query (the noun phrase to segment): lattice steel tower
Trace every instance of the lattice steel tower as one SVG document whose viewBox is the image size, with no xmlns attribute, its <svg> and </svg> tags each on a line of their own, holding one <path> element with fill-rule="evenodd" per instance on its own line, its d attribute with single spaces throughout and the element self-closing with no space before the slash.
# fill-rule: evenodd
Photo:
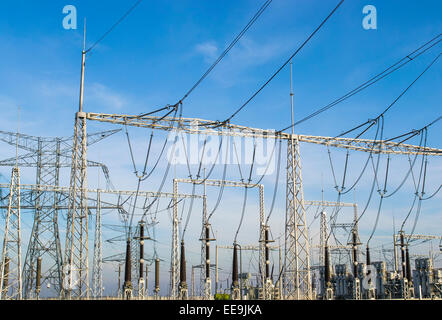
<svg viewBox="0 0 442 320">
<path fill-rule="evenodd" d="M 41 272 L 41 285 L 48 284 L 58 294 L 62 287 L 62 257 L 58 222 L 59 208 L 65 197 L 60 192 L 44 190 L 37 188 L 37 190 L 21 193 L 22 200 L 31 200 L 34 213 L 34 221 L 24 264 L 23 291 L 24 298 L 32 298 L 35 293 L 36 268 L 38 257 L 44 262 Z M 60 174 L 60 167 L 71 167 L 72 143 L 72 137 L 43 137 L 0 131 L 0 140 L 29 152 L 20 156 L 0 161 L 1 166 L 36 167 L 36 185 L 59 186 Z M 91 145 L 121 130 L 112 130 L 90 134 L 87 138 L 87 145 Z M 97 162 L 88 161 L 88 167 L 101 167 L 106 178 L 109 187 L 113 188 L 109 176 L 107 167 Z"/>
<path fill-rule="evenodd" d="M 97 191 L 97 204 L 95 226 L 94 248 L 93 271 L 93 276 L 92 280 L 93 286 L 93 296 L 97 298 L 101 298 L 103 293 L 103 276 L 102 271 L 103 273 L 102 238 L 102 233 L 101 210 L 101 196 L 99 191 Z"/>
<path fill-rule="evenodd" d="M 20 212 L 20 189 L 19 168 L 15 166 L 12 170 L 8 208 L 6 219 L 0 273 L 0 293 L 2 299 L 22 299 L 22 275 L 21 252 L 21 247 Z"/>
<path fill-rule="evenodd" d="M 65 256 L 65 268 L 63 286 L 63 293 L 65 298 L 80 298 L 89 297 L 88 235 L 87 192 L 87 161 L 86 114 L 83 110 L 84 76 L 85 60 L 85 32 L 84 34 L 83 49 L 82 54 L 81 77 L 80 87 L 79 110 L 75 116 L 75 121 L 73 141 L 72 164 L 70 182 L 69 205 L 67 220 Z"/>
<path fill-rule="evenodd" d="M 312 291 L 310 264 L 308 229 L 306 222 L 304 202 L 301 162 L 299 148 L 299 142 L 298 137 L 294 135 L 294 130 L 292 125 L 292 133 L 290 139 L 288 139 L 287 158 L 286 224 L 285 235 L 285 274 L 284 281 L 285 295 L 287 299 L 311 299 Z M 293 111 L 293 92 L 292 69 L 292 62 L 291 65 L 291 89 L 290 93 L 291 101 L 291 119 L 293 125 L 294 118 Z"/>
</svg>

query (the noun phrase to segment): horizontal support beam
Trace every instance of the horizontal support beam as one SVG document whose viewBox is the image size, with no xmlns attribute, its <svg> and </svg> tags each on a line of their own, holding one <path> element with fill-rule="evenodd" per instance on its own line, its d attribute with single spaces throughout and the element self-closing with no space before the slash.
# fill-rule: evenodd
<svg viewBox="0 0 442 320">
<path fill-rule="evenodd" d="M 357 151 L 374 153 L 416 155 L 414 154 L 442 155 L 442 150 L 440 149 L 403 144 L 399 144 L 391 141 L 383 141 L 364 139 L 343 138 L 302 135 L 294 135 L 287 133 L 263 129 L 253 128 L 214 121 L 192 118 L 177 118 L 165 117 L 124 115 L 97 113 L 87 113 L 86 118 L 89 120 L 146 128 L 168 131 L 178 131 L 190 134 L 249 137 L 269 139 L 280 139 L 287 140 L 294 139 L 301 142 L 317 144 L 332 147 L 348 149 Z"/>
<path fill-rule="evenodd" d="M 256 187 L 260 187 L 264 186 L 262 184 L 258 184 L 248 183 L 236 181 L 221 180 L 213 179 L 206 179 L 204 182 L 204 179 L 173 179 L 178 183 L 186 183 L 199 184 L 203 185 L 204 184 L 207 186 L 211 186 L 222 187 L 220 186 L 229 187 L 244 187 L 251 188 Z"/>
<path fill-rule="evenodd" d="M 311 206 L 330 207 L 357 207 L 357 204 L 355 203 L 348 203 L 338 202 L 326 201 L 308 200 L 304 200 L 304 204 L 307 206 Z"/>
<path fill-rule="evenodd" d="M 189 198 L 204 198 L 204 195 L 180 194 L 173 195 L 175 193 L 159 192 L 143 191 L 139 191 L 138 194 L 139 196 L 147 198 Z M 20 185 L 20 189 L 29 190 L 43 192 L 69 192 L 69 187 L 54 186 L 46 185 L 35 185 L 24 184 Z M 88 189 L 87 188 L 87 193 L 95 193 L 99 192 L 103 194 L 125 195 L 132 196 L 136 195 L 136 191 L 114 190 Z M 0 188 L 9 189 L 11 185 L 7 184 L 0 184 Z"/>
<path fill-rule="evenodd" d="M 416 234 L 410 235 L 404 234 L 404 238 L 406 239 L 419 240 L 441 240 L 442 238 L 442 236 L 426 235 L 420 235 Z M 396 234 L 393 236 L 397 239 L 400 239 L 400 235 Z M 397 245 L 399 245 L 398 243 Z"/>
</svg>

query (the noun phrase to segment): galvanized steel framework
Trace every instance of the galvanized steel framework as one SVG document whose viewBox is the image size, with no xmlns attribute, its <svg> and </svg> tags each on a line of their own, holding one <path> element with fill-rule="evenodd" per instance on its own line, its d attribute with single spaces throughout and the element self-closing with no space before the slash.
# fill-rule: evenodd
<svg viewBox="0 0 442 320">
<path fill-rule="evenodd" d="M 178 190 L 178 183 L 200 184 L 205 186 L 226 187 L 232 187 L 253 188 L 258 187 L 259 191 L 259 223 L 260 227 L 259 240 L 259 258 L 261 270 L 264 270 L 266 264 L 264 252 L 265 248 L 264 237 L 265 228 L 264 205 L 264 186 L 260 184 L 247 183 L 243 182 L 213 179 L 174 179 L 174 192 Z M 172 252 L 175 252 L 175 258 L 172 254 L 171 265 L 171 296 L 174 297 L 179 279 L 179 277 L 173 275 L 177 275 L 179 270 L 178 247 L 174 247 L 178 242 L 177 234 L 173 234 L 173 239 L 177 239 L 173 243 Z M 206 197 L 203 198 L 203 218 L 202 223 L 203 229 L 202 238 L 204 238 L 204 227 L 207 222 L 208 224 L 206 213 Z M 206 242 L 202 240 L 201 253 L 201 266 L 204 266 L 206 260 L 205 258 Z M 177 205 L 174 205 L 173 221 L 178 222 L 178 212 Z M 204 272 L 205 268 L 201 267 L 201 272 L 200 279 L 202 283 L 205 279 Z M 261 283 L 265 284 L 265 277 L 264 272 L 261 273 Z M 172 229 L 178 231 L 178 225 Z M 204 288 L 205 286 L 205 282 L 199 287 Z M 205 298 L 208 299 L 208 295 L 204 294 Z"/>
<path fill-rule="evenodd" d="M 62 195 L 57 192 L 41 190 L 37 188 L 32 195 L 34 207 L 34 222 L 24 265 L 23 290 L 24 298 L 32 298 L 35 293 L 35 282 L 37 259 L 41 258 L 44 263 L 41 275 L 41 284 L 50 284 L 52 289 L 58 294 L 62 286 L 62 258 L 58 223 L 59 205 L 62 200 Z M 0 131 L 0 140 L 6 143 L 29 152 L 21 156 L 0 161 L 0 166 L 36 167 L 36 185 L 48 185 L 59 186 L 60 167 L 71 167 L 72 144 L 72 137 L 41 137 Z M 87 146 L 91 145 L 121 130 L 112 130 L 104 132 L 95 133 L 87 135 Z M 88 167 L 101 167 L 105 176 L 108 186 L 112 187 L 106 166 L 95 161 L 87 161 Z"/>
<path fill-rule="evenodd" d="M 91 213 L 90 210 L 95 209 L 97 216 L 96 215 L 94 254 L 93 275 L 92 279 L 93 293 L 95 297 L 102 291 L 102 252 L 101 229 L 101 209 L 120 209 L 119 205 L 101 201 L 101 194 L 107 194 L 116 195 L 119 197 L 124 196 L 133 197 L 137 192 L 132 190 L 128 191 L 124 190 L 112 190 L 88 189 L 84 191 L 88 194 L 97 194 L 96 199 L 85 199 L 88 201 L 95 201 L 97 205 L 93 206 L 88 205 L 88 209 L 87 213 L 90 217 Z M 50 208 L 55 207 L 61 210 L 69 209 L 68 205 L 64 205 L 67 199 L 70 189 L 66 187 L 47 185 L 34 185 L 22 184 L 19 189 L 28 191 L 29 197 L 24 197 L 25 203 L 19 206 L 23 209 L 34 209 L 34 195 L 38 192 L 51 192 L 60 194 L 60 198 L 58 202 L 53 205 L 49 205 Z M 194 194 L 171 193 L 165 192 L 139 191 L 137 196 L 147 198 L 158 198 L 181 199 L 195 198 L 204 200 L 205 196 Z M 133 256 L 133 263 L 134 277 L 137 277 L 139 259 L 137 255 L 139 254 L 136 241 L 132 241 L 135 250 L 132 250 Z M 0 189 L 10 189 L 12 184 L 0 184 Z M 0 209 L 4 209 L 4 206 L 0 206 Z M 48 209 L 48 207 L 43 207 L 43 209 Z"/>
<path fill-rule="evenodd" d="M 20 175 L 18 167 L 14 167 L 12 171 L 7 215 L 6 216 L 5 230 L 3 242 L 3 246 L 1 259 L 0 278 L 0 299 L 22 299 L 22 275 L 21 252 L 21 230 L 20 225 L 21 221 L 20 216 Z"/>
<path fill-rule="evenodd" d="M 93 264 L 92 287 L 92 292 L 94 297 L 101 298 L 103 293 L 103 265 L 102 242 L 102 232 L 101 209 L 101 194 L 100 190 L 97 190 L 97 201 L 96 216 L 95 225 L 94 248 Z"/>
<path fill-rule="evenodd" d="M 285 298 L 292 299 L 310 299 L 312 294 L 310 266 L 309 243 L 305 218 L 299 143 L 303 142 L 372 153 L 395 154 L 413 154 L 442 155 L 442 150 L 434 148 L 416 146 L 405 144 L 400 144 L 390 141 L 382 141 L 363 139 L 340 138 L 290 134 L 271 130 L 259 129 L 207 120 L 191 118 L 182 118 L 147 116 L 121 115 L 97 113 L 87 113 L 86 118 L 90 120 L 137 127 L 157 129 L 167 131 L 179 131 L 190 134 L 221 135 L 288 140 L 287 157 L 287 195 L 286 220 L 284 285 L 283 292 Z M 173 247 L 178 247 L 177 239 L 173 239 Z M 178 262 L 177 257 L 171 256 Z"/>
</svg>

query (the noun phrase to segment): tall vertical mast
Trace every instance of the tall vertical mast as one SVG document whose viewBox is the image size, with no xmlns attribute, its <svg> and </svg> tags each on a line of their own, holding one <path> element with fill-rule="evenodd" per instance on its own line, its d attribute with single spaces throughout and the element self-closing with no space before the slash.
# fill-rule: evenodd
<svg viewBox="0 0 442 320">
<path fill-rule="evenodd" d="M 64 277 L 63 286 L 64 290 L 63 293 L 66 298 L 89 298 L 88 242 L 88 222 L 87 195 L 86 191 L 87 185 L 87 147 L 86 124 L 86 115 L 83 111 L 84 79 L 85 63 L 85 54 L 86 56 L 85 43 L 86 27 L 84 27 L 84 34 L 82 56 L 79 107 L 79 112 L 76 113 L 73 143 L 72 163 L 70 183 L 69 206 L 67 220 Z"/>
<path fill-rule="evenodd" d="M 18 153 L 19 129 L 17 125 L 16 159 L 16 163 L 12 170 L 8 207 L 6 218 L 0 269 L 0 299 L 22 299 L 22 275 L 21 252 L 21 228 L 20 205 L 20 176 L 19 169 L 17 165 Z"/>
<path fill-rule="evenodd" d="M 291 98 L 291 109 L 292 131 L 291 137 L 288 141 L 287 156 L 286 222 L 285 227 L 285 259 L 284 294 L 287 299 L 311 299 L 312 291 L 310 268 L 309 245 L 308 233 L 305 215 L 300 155 L 298 138 L 294 134 L 293 86 L 292 75 L 292 62 L 291 65 L 291 90 L 290 94 Z"/>
</svg>

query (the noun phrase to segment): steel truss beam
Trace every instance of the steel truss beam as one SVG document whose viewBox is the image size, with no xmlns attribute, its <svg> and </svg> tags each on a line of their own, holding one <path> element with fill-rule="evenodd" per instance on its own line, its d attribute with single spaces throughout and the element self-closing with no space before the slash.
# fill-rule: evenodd
<svg viewBox="0 0 442 320">
<path fill-rule="evenodd" d="M 151 116 L 119 115 L 115 114 L 93 113 L 87 113 L 86 117 L 89 120 L 147 128 L 159 129 L 166 131 L 178 130 L 185 133 L 196 134 L 234 136 L 276 139 L 290 140 L 292 136 L 291 134 L 272 130 L 253 128 L 227 123 L 223 124 L 208 120 L 193 118 L 175 118 L 169 117 L 163 118 Z M 441 149 L 404 144 L 400 144 L 390 141 L 382 141 L 365 139 L 342 138 L 305 135 L 293 135 L 293 138 L 301 142 L 310 143 L 365 152 L 389 154 L 415 154 L 442 155 Z"/>
<path fill-rule="evenodd" d="M 24 298 L 33 298 L 36 293 L 36 265 L 39 258 L 44 262 L 41 272 L 41 285 L 48 284 L 58 296 L 62 286 L 62 258 L 58 222 L 58 209 L 55 205 L 59 200 L 61 195 L 55 192 L 37 190 L 34 199 L 34 222 L 24 265 L 23 292 Z M 59 185 L 60 167 L 71 167 L 72 137 L 40 137 L 10 132 L 0 131 L 0 140 L 15 147 L 28 151 L 29 153 L 0 161 L 0 166 L 36 167 L 36 184 L 53 185 Z M 87 135 L 87 145 L 91 145 L 121 130 L 111 130 Z M 109 175 L 107 167 L 100 163 L 88 160 L 87 165 L 91 167 L 101 167 L 106 178 L 107 185 L 113 188 Z"/>
<path fill-rule="evenodd" d="M 157 129 L 167 131 L 178 131 L 190 134 L 219 135 L 249 137 L 269 139 L 282 139 L 288 141 L 287 156 L 287 186 L 286 215 L 285 254 L 285 273 L 283 279 L 285 297 L 291 299 L 310 299 L 312 295 L 310 276 L 309 245 L 305 215 L 299 146 L 301 142 L 372 153 L 399 154 L 411 154 L 442 155 L 442 150 L 433 148 L 416 146 L 405 144 L 400 144 L 390 141 L 379 141 L 375 140 L 298 135 L 270 130 L 260 129 L 207 120 L 191 118 L 181 118 L 146 116 L 123 115 L 96 113 L 87 113 L 86 118 L 90 120 L 137 127 Z"/>
<path fill-rule="evenodd" d="M 265 257 L 264 253 L 265 249 L 264 236 L 265 229 L 264 204 L 264 186 L 261 184 L 256 184 L 237 181 L 233 181 L 216 179 L 174 179 L 174 190 L 178 191 L 178 183 L 184 183 L 218 187 L 234 187 L 253 188 L 257 187 L 259 190 L 259 210 L 260 218 L 259 216 L 260 232 L 259 238 L 260 244 L 259 257 L 261 270 L 265 270 Z M 179 277 L 173 275 L 178 275 L 179 268 L 178 247 L 174 247 L 174 243 L 178 244 L 177 240 L 173 241 L 173 245 L 172 256 L 171 263 L 171 295 L 173 296 L 176 290 L 179 279 Z M 206 245 L 205 241 L 202 241 L 201 252 L 201 264 L 204 265 L 206 261 L 205 256 Z M 206 219 L 206 204 L 204 204 L 202 227 L 202 238 L 204 238 L 204 232 L 205 224 L 209 222 Z M 201 268 L 200 281 L 205 282 L 204 268 Z M 178 217 L 178 211 L 177 206 L 174 206 L 174 216 Z M 263 271 L 262 274 L 261 283 L 265 284 L 265 276 Z M 178 231 L 178 225 L 172 229 Z M 177 233 L 173 235 L 173 239 L 177 238 Z M 201 288 L 205 288 L 202 282 Z"/>
<path fill-rule="evenodd" d="M 18 167 L 14 167 L 12 171 L 8 207 L 5 224 L 5 229 L 3 243 L 3 247 L 1 259 L 0 276 L 0 299 L 22 299 L 22 275 L 21 252 L 21 230 L 20 226 L 21 222 L 20 211 L 20 173 Z"/>
</svg>

